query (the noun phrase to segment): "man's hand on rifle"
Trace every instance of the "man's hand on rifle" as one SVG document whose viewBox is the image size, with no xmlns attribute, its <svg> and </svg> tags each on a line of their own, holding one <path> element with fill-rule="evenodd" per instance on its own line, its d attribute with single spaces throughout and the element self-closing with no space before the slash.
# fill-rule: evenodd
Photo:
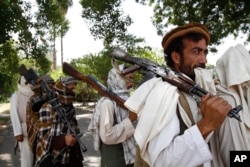
<svg viewBox="0 0 250 167">
<path fill-rule="evenodd" d="M 208 134 L 219 127 L 220 127 L 224 120 L 227 116 L 228 112 L 232 109 L 232 106 L 226 101 L 222 98 L 218 96 L 210 96 L 210 94 L 209 93 L 204 96 L 201 99 L 200 109 L 202 114 L 202 118 L 197 124 L 197 125 L 201 132 L 204 138 L 206 138 Z"/>
<path fill-rule="evenodd" d="M 23 140 L 23 135 L 18 135 L 16 137 L 15 135 L 15 139 L 19 142 L 22 142 Z"/>
<path fill-rule="evenodd" d="M 137 120 L 137 114 L 131 111 L 129 111 L 129 118 L 131 122 L 135 122 L 133 121 Z"/>
<path fill-rule="evenodd" d="M 65 136 L 65 143 L 66 145 L 71 147 L 75 145 L 77 140 L 76 139 L 72 134 L 68 134 L 66 135 Z"/>
</svg>

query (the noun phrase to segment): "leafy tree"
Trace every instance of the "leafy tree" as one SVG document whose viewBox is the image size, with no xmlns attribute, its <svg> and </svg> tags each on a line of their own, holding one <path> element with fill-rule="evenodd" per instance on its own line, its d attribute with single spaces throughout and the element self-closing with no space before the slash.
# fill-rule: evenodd
<svg viewBox="0 0 250 167">
<path fill-rule="evenodd" d="M 61 28 L 60 36 L 61 40 L 61 67 L 63 64 L 63 56 L 64 58 L 63 53 L 63 38 L 68 30 L 69 30 L 69 22 L 68 20 L 64 20 L 66 21 L 62 23 Z M 73 5 L 73 1 L 71 0 L 57 0 L 57 3 L 60 5 L 61 9 L 62 12 L 64 16 L 67 14 L 68 8 L 72 6 Z"/>
<path fill-rule="evenodd" d="M 86 76 L 90 74 L 91 75 L 97 79 L 97 80 L 105 85 L 106 85 L 107 76 L 108 72 L 111 67 L 110 59 L 105 52 L 101 52 L 101 53 L 94 55 L 93 54 L 85 55 L 81 58 L 75 59 L 72 60 L 71 63 L 76 69 L 84 75 Z M 80 82 L 78 85 L 76 90 L 77 98 L 79 101 L 86 102 L 96 100 L 98 96 L 98 92 L 96 91 L 90 86 L 83 82 Z"/>
<path fill-rule="evenodd" d="M 238 37 L 239 32 L 243 32 L 248 37 L 248 41 L 250 41 L 250 3 L 246 0 L 222 0 L 218 1 L 202 0 L 188 0 L 184 1 L 168 0 L 136 0 L 136 2 L 146 5 L 147 4 L 154 7 L 153 23 L 156 27 L 158 34 L 162 35 L 166 32 L 170 25 L 182 25 L 188 22 L 198 22 L 206 24 L 211 33 L 211 44 L 217 45 L 221 44 L 221 40 L 231 34 Z M 92 35 L 99 39 L 104 39 L 104 41 L 109 43 L 116 40 L 122 41 L 120 34 L 125 34 L 127 27 L 131 25 L 133 20 L 128 16 L 123 16 L 121 5 L 124 0 L 105 0 L 107 1 L 98 0 L 90 2 L 87 0 L 81 0 L 83 11 L 82 17 L 86 20 L 89 25 Z M 210 51 L 217 51 L 214 46 Z"/>
<path fill-rule="evenodd" d="M 0 45 L 0 89 L 0 101 L 6 100 L 6 99 L 10 97 L 11 94 L 16 88 L 18 76 L 19 58 L 16 50 L 14 47 L 13 41 L 10 41 L 6 42 L 2 45 Z"/>
<path fill-rule="evenodd" d="M 105 85 L 107 78 L 107 76 L 108 72 L 112 66 L 111 65 L 111 60 L 109 56 L 108 57 L 108 53 L 103 51 L 97 54 L 93 54 L 85 55 L 81 58 L 71 60 L 71 64 L 75 67 L 82 73 L 85 75 L 91 74 L 92 75 L 100 80 L 100 82 L 104 83 Z"/>
<path fill-rule="evenodd" d="M 182 25 L 187 22 L 198 22 L 202 23 L 206 25 L 210 31 L 211 35 L 211 43 L 216 45 L 221 43 L 221 39 L 226 38 L 229 34 L 233 34 L 236 38 L 240 31 L 247 35 L 250 42 L 250 4 L 248 0 L 222 0 L 218 1 L 204 0 L 188 0 L 184 1 L 168 0 L 136 0 L 136 1 L 144 4 L 147 3 L 150 5 L 154 6 L 154 12 L 153 23 L 156 27 L 159 35 L 163 35 L 166 31 L 170 24 L 175 25 Z"/>
<path fill-rule="evenodd" d="M 19 0 L 12 0 L 14 1 L 6 0 L 2 0 L 4 1 L 0 1 L 0 18 L 1 16 L 0 23 L 1 28 L 0 33 L 0 45 L 5 43 L 11 40 L 13 40 L 16 42 L 14 46 L 15 46 L 16 52 L 21 52 L 24 57 L 29 58 L 34 58 L 34 59 L 43 57 L 45 58 L 47 51 L 47 44 L 45 43 L 40 43 L 39 40 L 39 36 L 34 33 L 32 33 L 34 27 L 34 23 L 32 21 L 33 16 L 31 13 L 31 4 L 29 1 Z"/>
<path fill-rule="evenodd" d="M 62 8 L 62 5 L 64 8 L 67 0 L 57 0 L 59 1 L 51 0 L 37 0 L 38 8 L 38 12 L 36 13 L 36 17 L 37 21 L 36 26 L 37 28 L 42 27 L 39 32 L 43 38 L 48 39 L 48 41 L 52 41 L 53 55 L 53 68 L 56 69 L 56 56 L 55 41 L 57 36 L 64 36 L 66 32 L 67 32 L 69 28 L 68 26 L 69 22 L 65 18 L 65 13 L 64 13 L 66 9 Z"/>
<path fill-rule="evenodd" d="M 53 70 L 49 73 L 50 75 L 54 80 L 55 81 L 56 81 L 61 77 L 66 75 L 63 73 L 61 66 L 60 68 L 55 69 L 51 69 Z"/>
<path fill-rule="evenodd" d="M 16 87 L 16 83 L 18 72 L 19 63 L 19 59 L 31 59 L 33 62 L 39 73 L 44 74 L 49 72 L 51 67 L 51 63 L 46 57 L 49 47 L 50 49 L 51 42 L 57 36 L 56 32 L 66 33 L 68 25 L 68 21 L 64 18 L 62 7 L 65 9 L 64 1 L 65 2 L 70 0 L 63 0 L 58 0 L 58 2 L 54 0 L 37 0 L 37 5 L 33 3 L 36 1 L 22 0 L 0 0 L 0 28 L 0 52 L 1 56 L 0 58 L 1 70 L 0 74 L 1 78 L 1 84 L 0 82 L 1 90 L 1 96 L 9 96 L 9 93 L 13 91 Z M 34 13 L 34 9 L 38 9 Z M 59 1 L 61 2 L 59 7 Z"/>
<path fill-rule="evenodd" d="M 139 44 L 144 42 L 144 39 L 135 36 L 127 32 L 127 27 L 132 24 L 131 18 L 127 15 L 125 15 L 120 7 L 123 0 L 106 0 L 108 1 L 98 0 L 93 1 L 85 0 L 80 0 L 83 9 L 82 16 L 87 24 L 89 28 L 91 33 L 95 39 L 103 39 L 104 46 L 107 51 L 114 47 L 120 46 L 125 47 L 136 48 Z"/>
</svg>

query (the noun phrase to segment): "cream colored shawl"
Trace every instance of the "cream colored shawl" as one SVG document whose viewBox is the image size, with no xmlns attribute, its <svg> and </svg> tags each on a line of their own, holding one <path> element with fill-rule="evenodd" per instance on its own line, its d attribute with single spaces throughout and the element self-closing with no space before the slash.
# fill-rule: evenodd
<svg viewBox="0 0 250 167">
<path fill-rule="evenodd" d="M 215 70 L 218 78 L 219 84 L 216 86 L 218 94 L 222 94 L 222 98 L 223 97 L 234 107 L 237 105 L 242 105 L 243 109 L 239 113 L 242 119 L 242 123 L 234 119 L 228 118 L 226 119 L 221 127 L 215 133 L 216 138 L 213 139 L 218 143 L 217 151 L 221 156 L 223 164 L 214 164 L 214 166 L 229 166 L 230 159 L 229 154 L 231 150 L 250 150 L 250 113 L 249 108 L 250 102 L 250 65 L 250 57 L 249 52 L 245 49 L 243 45 L 238 44 L 234 47 L 230 47 L 217 61 Z"/>
<path fill-rule="evenodd" d="M 134 136 L 139 147 L 141 151 L 141 157 L 147 162 L 149 162 L 148 154 L 147 152 L 147 148 L 149 141 L 159 133 L 166 125 L 176 113 L 176 109 L 179 96 L 177 92 L 177 88 L 173 86 L 166 82 L 162 82 L 162 78 L 153 78 L 146 82 L 139 87 L 134 93 L 125 103 L 128 108 L 139 115 L 139 120 L 135 132 Z"/>
<path fill-rule="evenodd" d="M 222 86 L 221 90 L 225 89 L 229 91 L 229 94 L 233 94 L 233 95 L 235 99 L 238 104 L 237 105 L 241 104 L 243 107 L 242 113 L 243 115 L 242 119 L 245 124 L 249 129 L 250 127 L 250 114 L 249 110 L 250 102 L 250 65 L 249 67 L 250 61 L 250 57 L 249 52 L 245 49 L 243 45 L 238 44 L 234 47 L 230 47 L 218 61 L 217 60 L 216 67 L 216 71 L 221 88 Z"/>
</svg>

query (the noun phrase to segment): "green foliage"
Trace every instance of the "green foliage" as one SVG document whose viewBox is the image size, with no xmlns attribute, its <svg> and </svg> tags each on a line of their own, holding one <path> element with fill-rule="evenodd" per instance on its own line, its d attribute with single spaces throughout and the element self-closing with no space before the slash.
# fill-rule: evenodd
<svg viewBox="0 0 250 167">
<path fill-rule="evenodd" d="M 250 4 L 248 0 L 222 0 L 218 1 L 202 0 L 188 0 L 184 1 L 168 0 L 136 0 L 137 2 L 146 3 L 154 6 L 154 20 L 153 22 L 157 29 L 159 35 L 163 35 L 169 27 L 169 24 L 176 25 L 182 25 L 188 22 L 198 22 L 202 23 L 206 25 L 210 31 L 211 35 L 211 44 L 220 44 L 222 39 L 226 37 L 230 34 L 232 34 L 236 37 L 240 31 L 247 35 L 250 42 Z"/>
<path fill-rule="evenodd" d="M 11 93 L 16 89 L 17 78 L 18 79 L 19 58 L 17 54 L 15 47 L 14 49 L 13 41 L 9 41 L 0 46 L 0 90 L 0 101 L 5 100 L 10 97 Z"/>
<path fill-rule="evenodd" d="M 69 28 L 69 21 L 64 18 L 68 7 L 72 5 L 72 0 L 39 0 L 35 1 L 23 0 L 1 0 L 0 3 L 0 49 L 0 66 L 0 74 L 1 80 L 0 87 L 0 100 L 9 97 L 11 92 L 15 91 L 18 75 L 19 59 L 24 59 L 28 64 L 32 64 L 32 68 L 36 69 L 39 74 L 46 74 L 50 72 L 51 62 L 46 57 L 48 50 L 55 44 L 50 42 L 55 42 L 56 35 L 64 36 Z"/>
<path fill-rule="evenodd" d="M 9 0 L 1 0 L 0 3 L 1 8 L 0 9 L 0 28 L 1 26 L 0 35 L 0 44 L 2 44 L 12 39 L 12 33 L 16 33 L 20 31 L 23 31 L 24 34 L 22 35 L 28 34 L 27 29 L 27 25 L 29 24 L 27 16 L 23 15 L 24 9 L 23 10 L 24 6 L 27 10 L 29 9 L 29 5 L 26 3 L 20 0 L 11 1 Z"/>
<path fill-rule="evenodd" d="M 52 63 L 45 57 L 41 57 L 38 59 L 21 59 L 19 64 L 23 64 L 25 65 L 27 69 L 31 68 L 35 70 L 39 75 L 46 74 L 48 74 L 51 70 L 51 65 Z"/>
<path fill-rule="evenodd" d="M 57 81 L 60 77 L 65 76 L 65 75 L 62 70 L 61 68 L 56 68 L 58 69 L 52 70 L 51 71 L 49 74 L 54 80 L 55 81 Z"/>
<path fill-rule="evenodd" d="M 188 22 L 199 22 L 205 24 L 211 32 L 211 44 L 214 46 L 220 44 L 222 39 L 232 34 L 236 37 L 241 32 L 247 36 L 250 42 L 250 3 L 246 0 L 222 0 L 218 1 L 200 0 L 188 0 L 184 1 L 168 0 L 135 0 L 135 1 L 144 5 L 147 4 L 154 7 L 153 23 L 156 27 L 158 34 L 162 35 L 166 33 L 170 25 L 182 25 Z M 131 25 L 132 21 L 129 16 L 123 16 L 123 10 L 120 8 L 123 0 L 108 0 L 104 1 L 100 0 L 95 1 L 81 0 L 81 4 L 83 8 L 82 16 L 89 25 L 92 35 L 99 39 L 103 39 L 104 41 L 105 48 L 110 48 L 116 46 L 121 46 L 126 48 L 128 46 L 135 46 L 130 43 L 126 45 L 127 39 L 127 27 Z M 217 52 L 216 47 L 211 47 L 211 52 Z M 118 42 L 122 42 L 116 45 L 113 42 Z M 137 40 L 135 36 L 133 40 Z"/>
<path fill-rule="evenodd" d="M 112 66 L 111 65 L 111 60 L 107 52 L 100 52 L 99 54 L 93 55 L 94 54 L 85 55 L 81 58 L 75 59 L 74 58 L 71 62 L 72 65 L 76 67 L 79 71 L 85 75 L 91 74 L 103 83 L 105 84 L 107 79 L 107 75 Z"/>
<path fill-rule="evenodd" d="M 132 19 L 127 15 L 125 15 L 120 7 L 123 0 L 97 0 L 93 1 L 85 0 L 80 0 L 83 9 L 82 16 L 87 24 L 89 28 L 91 33 L 95 39 L 99 39 L 103 40 L 103 44 L 107 51 L 111 48 L 119 46 L 128 47 L 136 47 L 139 43 L 143 43 L 144 39 L 136 37 L 137 36 L 132 35 L 127 32 L 127 27 L 132 24 Z"/>
</svg>

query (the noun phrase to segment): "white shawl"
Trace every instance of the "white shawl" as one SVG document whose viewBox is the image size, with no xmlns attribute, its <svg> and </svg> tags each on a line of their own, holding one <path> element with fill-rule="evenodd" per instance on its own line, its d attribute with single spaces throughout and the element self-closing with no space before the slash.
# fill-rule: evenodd
<svg viewBox="0 0 250 167">
<path fill-rule="evenodd" d="M 249 110 L 250 102 L 250 65 L 249 67 L 250 61 L 250 57 L 249 52 L 245 49 L 243 45 L 238 44 L 234 47 L 230 47 L 218 61 L 217 60 L 216 67 L 216 71 L 218 78 L 219 79 L 221 88 L 217 87 L 220 89 L 224 89 L 223 88 L 227 89 L 229 93 L 227 94 L 233 94 L 234 97 L 237 103 L 239 103 L 239 100 L 243 108 L 241 112 L 243 115 L 242 119 L 245 124 L 246 124 L 249 129 L 250 127 L 250 114 Z"/>
<path fill-rule="evenodd" d="M 243 46 L 238 44 L 234 47 L 230 47 L 217 61 L 215 70 L 219 81 L 219 83 L 216 87 L 219 94 L 223 93 L 224 98 L 229 101 L 232 106 L 240 105 L 244 108 L 239 112 L 242 120 L 242 123 L 234 119 L 229 118 L 225 120 L 221 128 L 216 131 L 216 138 L 218 145 L 219 150 L 217 150 L 223 159 L 223 160 L 219 162 L 224 162 L 223 166 L 229 166 L 230 159 L 229 155 L 229 151 L 234 150 L 250 150 L 250 129 L 249 131 L 250 123 L 249 101 L 250 99 L 250 66 L 249 68 L 250 60 L 250 56 L 247 50 Z M 222 166 L 222 164 L 217 164 L 218 167 Z M 213 165 L 216 166 L 216 164 Z"/>
<path fill-rule="evenodd" d="M 176 109 L 179 96 L 177 92 L 177 88 L 173 86 L 166 82 L 162 82 L 162 78 L 153 78 L 139 87 L 129 99 L 125 102 L 125 106 L 131 110 L 139 115 L 139 120 L 135 132 L 134 136 L 138 145 L 139 145 L 141 151 L 141 155 L 146 162 L 149 162 L 148 157 L 147 148 L 149 141 L 161 131 L 176 113 Z M 154 110 L 151 109 L 154 108 Z"/>
</svg>

